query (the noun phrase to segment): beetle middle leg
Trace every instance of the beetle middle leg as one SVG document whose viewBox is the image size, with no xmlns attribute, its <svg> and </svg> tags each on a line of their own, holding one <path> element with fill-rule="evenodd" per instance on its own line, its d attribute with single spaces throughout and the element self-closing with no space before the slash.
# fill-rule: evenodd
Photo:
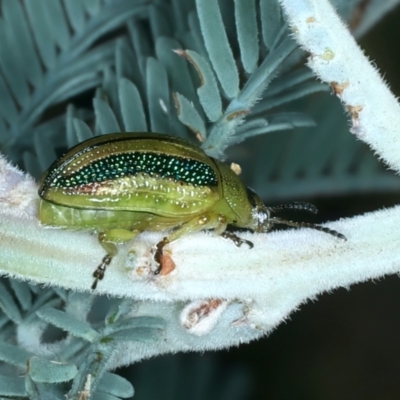
<svg viewBox="0 0 400 400">
<path fill-rule="evenodd" d="M 112 259 L 117 253 L 117 243 L 123 243 L 131 240 L 141 232 L 137 231 L 131 231 L 124 229 L 112 229 L 99 233 L 98 238 L 99 242 L 106 251 L 107 255 L 103 259 L 100 265 L 96 269 L 93 273 L 93 276 L 95 279 L 91 287 L 92 290 L 96 289 L 99 280 L 103 280 L 106 268 L 110 265 Z"/>
<path fill-rule="evenodd" d="M 111 256 L 107 254 L 103 259 L 101 263 L 96 269 L 93 273 L 93 276 L 95 279 L 91 287 L 92 290 L 95 290 L 97 286 L 98 281 L 103 279 L 104 277 L 105 271 L 107 267 L 111 262 L 112 258 Z"/>
</svg>

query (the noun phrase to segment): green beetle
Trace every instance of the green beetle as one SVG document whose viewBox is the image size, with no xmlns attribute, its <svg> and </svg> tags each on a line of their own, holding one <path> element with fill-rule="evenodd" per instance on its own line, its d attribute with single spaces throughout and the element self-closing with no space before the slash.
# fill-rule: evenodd
<svg viewBox="0 0 400 400">
<path fill-rule="evenodd" d="M 198 147 L 176 137 L 144 132 L 140 133 L 113 133 L 92 138 L 74 147 L 52 164 L 42 177 L 39 188 L 40 201 L 39 218 L 41 224 L 70 229 L 84 229 L 98 231 L 99 241 L 107 253 L 93 275 L 95 279 L 92 290 L 103 277 L 105 270 L 117 252 L 116 244 L 131 240 L 142 231 L 161 231 L 172 229 L 168 236 L 158 243 L 155 259 L 160 263 L 163 247 L 168 243 L 189 233 L 212 228 L 216 233 L 232 239 L 237 246 L 246 243 L 253 248 L 252 243 L 225 231 L 228 225 L 258 232 L 268 232 L 273 224 L 284 224 L 297 227 L 309 227 L 346 239 L 342 234 L 321 226 L 302 222 L 293 222 L 270 217 L 271 212 L 284 208 L 294 208 L 317 212 L 310 203 L 295 203 L 269 209 L 252 190 L 245 187 L 235 173 L 226 165 L 208 156 Z"/>
</svg>

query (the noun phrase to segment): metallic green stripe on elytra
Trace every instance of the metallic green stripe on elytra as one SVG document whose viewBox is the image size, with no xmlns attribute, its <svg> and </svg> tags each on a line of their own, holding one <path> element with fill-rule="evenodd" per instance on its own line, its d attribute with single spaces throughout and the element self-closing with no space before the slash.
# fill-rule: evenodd
<svg viewBox="0 0 400 400">
<path fill-rule="evenodd" d="M 217 178 L 213 169 L 208 165 L 193 159 L 151 152 L 132 152 L 128 153 L 114 154 L 94 161 L 69 175 L 60 175 L 53 180 L 51 186 L 66 188 L 72 188 L 77 186 L 103 182 L 136 175 L 140 173 L 144 173 L 166 179 L 171 179 L 195 186 L 218 186 Z"/>
</svg>

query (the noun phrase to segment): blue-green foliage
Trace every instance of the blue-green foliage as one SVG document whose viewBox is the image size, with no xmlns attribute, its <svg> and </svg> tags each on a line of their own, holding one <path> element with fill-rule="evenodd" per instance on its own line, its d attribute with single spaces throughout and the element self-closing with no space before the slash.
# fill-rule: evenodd
<svg viewBox="0 0 400 400">
<path fill-rule="evenodd" d="M 222 12 L 229 7 L 226 1 L 220 9 L 217 2 L 192 1 L 168 3 L 164 2 L 126 1 L 66 2 L 54 1 L 48 6 L 45 0 L 35 0 L 22 5 L 18 2 L 3 2 L 3 33 L 6 39 L 2 47 L 0 88 L 3 104 L 0 113 L 0 142 L 5 153 L 36 176 L 52 162 L 57 152 L 87 137 L 89 133 L 81 121 L 91 125 L 95 134 L 119 131 L 148 130 L 178 135 L 196 140 L 195 136 L 204 141 L 203 146 L 213 156 L 223 158 L 226 146 L 242 141 L 247 135 L 237 135 L 237 126 L 254 119 L 249 113 L 295 48 L 294 42 L 290 39 L 278 6 L 271 7 L 270 1 L 235 1 L 232 21 L 224 21 Z M 74 101 L 79 94 L 98 88 L 93 105 L 95 123 L 90 107 L 70 106 L 67 113 L 55 105 Z M 304 115 L 291 114 L 285 128 L 313 125 L 312 120 Z M 274 124 L 265 116 L 263 127 L 259 125 L 251 135 L 274 131 Z M 274 24 L 259 18 L 264 14 L 274 12 Z M 295 84 L 290 89 L 293 98 L 301 96 L 297 93 Z M 324 90 L 323 85 L 311 83 L 318 90 Z M 308 71 L 304 69 L 301 73 L 310 78 Z"/>
<path fill-rule="evenodd" d="M 180 136 L 199 143 L 212 156 L 224 159 L 227 148 L 253 136 L 295 128 L 313 126 L 313 120 L 302 112 L 290 110 L 269 111 L 304 96 L 328 88 L 314 80 L 306 67 L 294 68 L 303 55 L 291 38 L 278 2 L 270 0 L 152 0 L 5 0 L 0 3 L 0 148 L 10 159 L 38 178 L 60 152 L 93 135 L 122 131 L 153 131 Z M 114 344 L 126 341 L 155 341 L 166 322 L 159 318 L 134 315 L 134 301 L 98 298 L 85 294 L 69 293 L 59 289 L 43 288 L 5 279 L 0 285 L 0 359 L 3 363 L 0 376 L 0 396 L 40 399 L 84 398 L 85 390 L 92 392 L 92 399 L 115 399 L 133 396 L 133 388 L 128 381 L 107 371 L 107 361 L 113 355 Z M 275 151 L 255 165 L 259 171 L 274 170 L 279 151 Z M 297 172 L 294 168 L 288 179 Z"/>
<path fill-rule="evenodd" d="M 164 322 L 160 318 L 141 316 L 126 316 L 135 309 L 133 300 L 115 299 L 111 301 L 98 297 L 48 288 L 43 289 L 12 281 L 0 285 L 2 318 L 0 350 L 0 360 L 8 366 L 8 374 L 14 374 L 14 378 L 0 376 L 0 396 L 19 396 L 34 399 L 63 399 L 66 392 L 71 398 L 77 398 L 90 382 L 89 388 L 94 398 L 125 398 L 133 396 L 133 389 L 130 383 L 124 379 L 106 371 L 107 363 L 118 343 L 133 341 L 146 342 L 156 340 L 159 332 L 163 330 Z M 17 336 L 20 346 L 15 341 Z"/>
<path fill-rule="evenodd" d="M 260 100 L 269 84 L 283 66 L 286 59 L 296 48 L 295 42 L 289 38 L 287 29 L 283 23 L 275 36 L 275 42 L 271 40 L 272 34 L 268 27 L 263 27 L 264 37 L 272 44 L 269 49 L 264 42 L 258 43 L 257 24 L 253 24 L 253 34 L 239 35 L 240 61 L 234 57 L 231 46 L 234 37 L 228 38 L 218 3 L 198 1 L 194 4 L 185 21 L 173 20 L 180 5 L 168 9 L 165 5 L 150 8 L 148 26 L 136 18 L 128 23 L 129 39 L 121 38 L 116 45 L 115 68 L 107 67 L 104 72 L 102 88 L 98 90 L 93 104 L 96 117 L 94 134 L 102 134 L 123 130 L 127 131 L 146 130 L 176 135 L 203 142 L 202 146 L 212 156 L 224 159 L 224 151 L 228 146 L 239 142 L 250 136 L 301 126 L 313 126 L 313 121 L 302 113 L 270 114 L 269 118 L 258 119 L 257 130 L 246 131 L 246 124 L 254 120 L 256 115 L 249 115 L 255 103 Z M 246 28 L 257 15 L 255 2 L 250 2 L 244 7 L 241 1 L 235 1 L 237 30 Z M 300 97 L 305 91 L 304 85 L 313 88 L 308 91 L 325 90 L 324 85 L 306 82 L 311 76 L 305 68 L 296 73 L 304 76 L 301 88 L 302 92 L 298 93 L 295 81 L 290 90 L 293 99 Z M 67 125 L 83 130 L 83 126 L 71 112 L 70 117 L 75 120 Z M 282 20 L 279 8 L 276 20 Z M 168 33 L 173 39 L 159 35 Z M 246 7 L 247 13 L 238 12 Z M 241 65 L 245 66 L 246 71 L 242 71 Z M 239 73 L 245 75 L 239 80 Z M 290 61 L 284 68 L 291 66 Z M 145 36 L 145 40 L 137 40 Z"/>
</svg>

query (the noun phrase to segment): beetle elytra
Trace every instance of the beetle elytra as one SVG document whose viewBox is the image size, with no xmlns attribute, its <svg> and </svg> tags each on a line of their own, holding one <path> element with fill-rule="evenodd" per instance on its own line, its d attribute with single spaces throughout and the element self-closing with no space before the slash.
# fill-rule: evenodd
<svg viewBox="0 0 400 400">
<path fill-rule="evenodd" d="M 131 240 L 140 232 L 170 230 L 169 234 L 158 244 L 155 259 L 159 262 L 165 245 L 189 233 L 212 228 L 216 233 L 233 240 L 237 247 L 246 242 L 252 248 L 252 243 L 226 231 L 227 225 L 259 232 L 268 232 L 274 224 L 283 224 L 296 227 L 308 227 L 345 239 L 342 234 L 322 226 L 303 222 L 295 222 L 271 217 L 272 212 L 285 208 L 300 209 L 316 212 L 315 207 L 308 203 L 297 203 L 276 207 L 266 207 L 256 193 L 244 186 L 237 175 L 225 164 L 208 156 L 199 148 L 182 139 L 165 135 L 145 133 L 113 133 L 92 138 L 74 147 L 52 164 L 42 177 L 39 188 L 40 201 L 39 218 L 41 224 L 68 229 L 94 230 L 98 233 L 99 241 L 107 253 L 93 275 L 95 279 L 92 290 L 103 277 L 105 270 L 117 252 L 117 244 Z"/>
</svg>

